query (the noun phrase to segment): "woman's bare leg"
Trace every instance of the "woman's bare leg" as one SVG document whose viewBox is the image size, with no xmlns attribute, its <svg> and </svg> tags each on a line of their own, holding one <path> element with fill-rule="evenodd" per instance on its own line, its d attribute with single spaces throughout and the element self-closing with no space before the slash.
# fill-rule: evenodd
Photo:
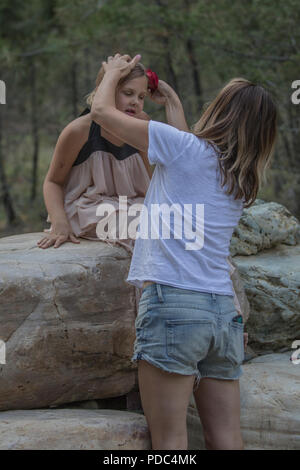
<svg viewBox="0 0 300 470">
<path fill-rule="evenodd" d="M 189 400 L 192 393 L 195 376 L 170 373 L 156 367 L 141 359 L 138 363 L 138 377 L 141 400 L 144 412 L 149 428 L 151 436 L 153 450 L 162 449 L 172 450 L 177 449 L 186 450 L 188 445 L 187 440 L 187 436 L 186 419 Z"/>
<path fill-rule="evenodd" d="M 243 450 L 244 446 L 240 428 L 240 397 L 239 380 L 223 380 L 212 378 L 201 378 L 197 389 L 194 393 L 194 397 L 203 428 L 204 435 L 205 439 L 206 449 L 211 450 Z"/>
</svg>

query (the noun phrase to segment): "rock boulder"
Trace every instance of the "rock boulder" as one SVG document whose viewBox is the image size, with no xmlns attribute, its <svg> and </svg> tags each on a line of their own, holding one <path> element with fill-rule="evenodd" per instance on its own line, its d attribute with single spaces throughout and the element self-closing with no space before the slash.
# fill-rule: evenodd
<svg viewBox="0 0 300 470">
<path fill-rule="evenodd" d="M 134 388 L 136 383 L 136 366 L 130 363 L 135 335 L 134 321 L 135 317 L 135 288 L 124 282 L 128 272 L 130 260 L 124 248 L 112 247 L 103 242 L 81 240 L 80 244 L 67 243 L 58 248 L 41 249 L 36 244 L 43 234 L 36 233 L 0 238 L 0 308 L 1 312 L 0 339 L 6 343 L 6 364 L 0 364 L 0 410 L 39 408 L 77 401 L 122 396 Z"/>
<path fill-rule="evenodd" d="M 300 450 L 300 364 L 293 364 L 290 360 L 292 351 L 280 354 L 270 354 L 257 357 L 243 365 L 243 374 L 240 380 L 241 422 L 241 429 L 245 450 Z M 188 425 L 189 449 L 205 449 L 203 433 L 203 429 L 199 419 L 193 395 L 189 404 L 187 421 Z"/>
<path fill-rule="evenodd" d="M 141 414 L 115 410 L 96 410 L 61 409 L 57 410 L 17 410 L 0 412 L 0 450 L 131 450 L 145 450 L 150 449 L 151 441 L 145 417 Z"/>
<path fill-rule="evenodd" d="M 250 314 L 246 325 L 246 329 L 249 335 L 249 345 L 257 352 L 276 352 L 286 348 L 290 348 L 293 341 L 300 338 L 300 245 L 288 246 L 283 244 L 268 250 L 263 251 L 251 256 L 235 256 L 233 259 L 241 276 L 247 297 L 250 304 Z"/>
<path fill-rule="evenodd" d="M 300 230 L 299 221 L 283 205 L 273 202 L 265 202 L 261 200 L 257 200 L 252 206 L 244 210 L 238 225 L 234 231 L 231 242 L 230 251 L 232 256 L 241 255 L 253 255 L 263 250 L 271 248 L 279 244 L 296 245 L 300 240 Z"/>
</svg>

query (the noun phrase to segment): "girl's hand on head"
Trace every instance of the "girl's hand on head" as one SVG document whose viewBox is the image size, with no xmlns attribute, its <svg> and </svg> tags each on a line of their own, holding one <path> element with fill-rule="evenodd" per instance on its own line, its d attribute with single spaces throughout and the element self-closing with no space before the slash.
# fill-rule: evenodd
<svg viewBox="0 0 300 470">
<path fill-rule="evenodd" d="M 81 242 L 77 238 L 73 233 L 69 225 L 62 224 L 64 225 L 58 225 L 57 227 L 53 227 L 51 232 L 50 232 L 40 240 L 37 243 L 38 247 L 45 249 L 50 247 L 54 245 L 54 248 L 57 248 L 64 243 L 68 241 L 79 244 Z"/>
<path fill-rule="evenodd" d="M 167 83 L 160 79 L 158 83 L 158 87 L 153 94 L 150 93 L 149 96 L 151 100 L 158 104 L 162 105 L 166 105 L 167 101 L 171 99 L 176 95 L 174 91 Z"/>
<path fill-rule="evenodd" d="M 135 66 L 140 59 L 142 55 L 137 55 L 132 59 L 129 55 L 125 55 L 115 54 L 115 57 L 109 56 L 106 62 L 102 62 L 102 65 L 106 74 L 108 72 L 113 72 L 118 73 L 120 78 L 121 78 L 129 74 L 130 72 Z"/>
</svg>

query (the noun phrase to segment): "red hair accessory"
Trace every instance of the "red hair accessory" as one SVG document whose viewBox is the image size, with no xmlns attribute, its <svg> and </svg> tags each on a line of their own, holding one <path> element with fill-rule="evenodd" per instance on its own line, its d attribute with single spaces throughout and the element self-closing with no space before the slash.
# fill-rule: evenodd
<svg viewBox="0 0 300 470">
<path fill-rule="evenodd" d="M 146 74 L 148 78 L 148 87 L 150 90 L 152 95 L 155 91 L 158 87 L 158 82 L 159 80 L 157 74 L 150 69 L 149 68 L 146 70 Z"/>
</svg>

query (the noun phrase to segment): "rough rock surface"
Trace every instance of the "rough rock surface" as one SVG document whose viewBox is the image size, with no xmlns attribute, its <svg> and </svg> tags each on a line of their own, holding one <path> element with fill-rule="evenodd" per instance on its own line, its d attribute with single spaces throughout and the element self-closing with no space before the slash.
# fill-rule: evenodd
<svg viewBox="0 0 300 470">
<path fill-rule="evenodd" d="M 233 258 L 229 257 L 230 262 L 233 269 L 231 271 L 231 278 L 234 288 L 235 295 L 234 299 L 236 304 L 238 301 L 239 308 L 236 309 L 242 314 L 244 323 L 247 323 L 250 313 L 250 305 L 246 293 L 244 286 L 244 283 L 240 275 L 237 264 Z"/>
<path fill-rule="evenodd" d="M 291 348 L 292 341 L 300 338 L 300 245 L 293 246 L 279 245 L 275 248 L 270 249 L 251 256 L 237 256 L 233 258 L 243 282 L 246 294 L 250 304 L 251 312 L 245 328 L 249 335 L 249 344 L 256 352 L 279 351 L 283 348 Z"/>
<path fill-rule="evenodd" d="M 131 450 L 145 450 L 150 449 L 150 437 L 145 417 L 141 414 L 123 411 L 111 410 L 90 410 L 60 409 L 58 410 L 17 410 L 0 412 L 0 450 Z"/>
<path fill-rule="evenodd" d="M 240 380 L 241 412 L 241 429 L 245 450 L 300 450 L 300 364 L 294 364 L 289 360 L 293 350 L 282 354 L 271 354 L 257 357 L 243 365 L 243 374 Z M 188 410 L 188 420 L 189 449 L 204 449 L 203 430 L 199 419 L 194 400 L 192 395 Z"/>
<path fill-rule="evenodd" d="M 256 200 L 255 204 L 249 208 L 244 210 L 238 225 L 234 231 L 231 242 L 230 251 L 232 256 L 241 255 L 253 255 L 265 249 L 271 248 L 279 244 L 296 245 L 300 240 L 300 227 L 299 222 L 283 205 L 273 202 L 265 202 L 261 200 Z"/>
<path fill-rule="evenodd" d="M 41 250 L 36 244 L 43 234 L 35 233 L 8 237 L 0 239 L 0 308 L 1 312 L 0 337 L 6 344 L 6 364 L 0 365 L 0 409 L 20 409 L 37 408 L 70 402 L 120 396 L 130 391 L 136 383 L 136 366 L 130 363 L 135 335 L 134 323 L 135 315 L 135 289 L 124 281 L 127 275 L 130 261 L 127 253 L 123 248 L 111 247 L 104 243 L 81 240 L 80 245 L 68 243 L 57 249 Z"/>
</svg>

